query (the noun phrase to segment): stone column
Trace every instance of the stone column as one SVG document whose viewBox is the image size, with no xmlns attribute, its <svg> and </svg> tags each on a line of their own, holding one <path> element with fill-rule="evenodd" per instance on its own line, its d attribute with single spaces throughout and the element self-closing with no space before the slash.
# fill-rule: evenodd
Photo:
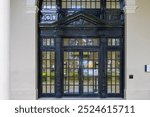
<svg viewBox="0 0 150 117">
<path fill-rule="evenodd" d="M 0 12 L 1 16 L 0 21 L 0 99 L 7 99 L 5 100 L 9 99 L 9 21 L 10 1 L 8 0 L 2 0 L 0 4 Z"/>
<path fill-rule="evenodd" d="M 135 14 L 136 8 L 137 8 L 136 4 L 136 0 L 125 0 L 125 5 L 124 9 L 125 17 L 125 87 L 124 92 L 124 96 L 127 100 L 128 95 L 127 97 L 128 94 L 127 94 L 129 86 L 128 87 L 129 83 L 129 76 L 128 71 L 129 67 L 128 69 L 128 61 L 129 63 L 128 59 L 129 61 L 128 57 L 129 49 L 128 50 L 129 46 L 128 48 L 129 44 L 128 46 L 129 36 L 129 16 L 133 14 Z M 130 39 L 131 41 L 131 38 Z"/>
</svg>

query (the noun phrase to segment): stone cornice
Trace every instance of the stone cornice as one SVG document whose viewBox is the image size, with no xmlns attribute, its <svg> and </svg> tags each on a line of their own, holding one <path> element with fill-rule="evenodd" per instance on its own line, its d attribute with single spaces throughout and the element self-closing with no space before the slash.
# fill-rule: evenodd
<svg viewBox="0 0 150 117">
<path fill-rule="evenodd" d="M 127 13 L 135 13 L 136 9 L 137 9 L 136 0 L 126 0 L 125 3 L 124 12 Z"/>
</svg>

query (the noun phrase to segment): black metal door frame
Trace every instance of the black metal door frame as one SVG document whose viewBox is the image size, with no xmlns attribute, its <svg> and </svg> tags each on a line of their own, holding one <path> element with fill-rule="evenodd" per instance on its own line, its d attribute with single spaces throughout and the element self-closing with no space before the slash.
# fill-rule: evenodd
<svg viewBox="0 0 150 117">
<path fill-rule="evenodd" d="M 100 84 L 99 85 L 100 82 L 100 74 L 98 77 L 98 94 L 91 94 L 93 95 L 89 94 L 84 94 L 83 91 L 83 65 L 82 67 L 83 61 L 83 52 L 98 52 L 98 58 L 99 56 L 100 58 L 99 53 L 100 55 L 100 49 L 98 48 L 92 49 L 84 48 L 80 49 L 72 48 L 67 49 L 69 48 L 66 48 L 62 50 L 63 52 L 61 53 L 66 52 L 79 52 L 79 73 L 78 71 L 79 75 L 79 94 L 63 94 L 63 96 L 70 96 L 68 97 L 72 96 L 71 97 L 77 96 L 82 97 L 100 97 L 99 91 L 100 93 L 100 86 L 99 88 Z M 102 59 L 99 58 L 98 61 L 98 65 L 99 63 L 100 65 L 100 60 Z M 100 71 L 99 68 L 100 70 L 99 64 L 98 66 L 98 71 Z M 64 70 L 63 68 L 63 72 L 64 74 Z M 63 78 L 64 79 L 64 75 Z M 64 82 L 64 80 L 62 81 Z"/>
<path fill-rule="evenodd" d="M 80 97 L 99 97 L 103 98 L 110 97 L 123 97 L 124 95 L 124 43 L 123 38 L 122 38 L 120 47 L 115 48 L 117 47 L 111 48 L 112 47 L 107 47 L 107 37 L 102 38 L 100 39 L 100 43 L 98 47 L 73 47 L 63 47 L 63 38 L 57 38 L 59 37 L 55 38 L 55 45 L 56 47 L 52 49 L 55 51 L 56 60 L 55 65 L 56 63 L 56 72 L 55 89 L 55 94 L 42 94 L 41 90 L 42 86 L 41 83 L 42 81 L 40 77 L 39 80 L 39 97 L 61 97 L 66 96 L 75 97 L 75 95 L 64 95 L 63 92 L 64 91 L 63 86 L 64 88 L 63 81 L 64 76 L 63 69 L 64 71 L 63 64 L 63 52 L 66 51 L 79 51 L 80 53 L 84 51 L 98 51 L 99 59 L 99 79 L 98 84 L 99 84 L 98 88 L 99 90 L 98 95 L 77 95 Z M 106 61 L 106 54 L 108 50 L 112 50 L 110 51 L 116 50 L 120 51 L 121 57 L 121 63 L 120 74 L 121 72 L 120 81 L 120 93 L 118 94 L 108 94 L 107 91 L 107 86 L 106 69 L 107 66 Z M 41 53 L 40 55 L 39 64 L 40 66 L 41 64 Z M 39 72 L 40 70 L 39 75 L 41 72 L 41 67 L 38 68 L 40 68 Z M 41 49 L 40 52 L 42 52 Z M 81 58 L 82 60 L 82 55 Z M 80 91 L 82 90 L 81 88 Z"/>
</svg>

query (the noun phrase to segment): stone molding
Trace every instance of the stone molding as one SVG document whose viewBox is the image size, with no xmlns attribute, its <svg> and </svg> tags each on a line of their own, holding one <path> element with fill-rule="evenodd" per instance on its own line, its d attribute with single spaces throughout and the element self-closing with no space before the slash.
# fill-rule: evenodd
<svg viewBox="0 0 150 117">
<path fill-rule="evenodd" d="M 39 9 L 37 5 L 37 1 L 35 0 L 26 0 L 26 12 L 29 14 L 37 14 Z"/>
<path fill-rule="evenodd" d="M 137 9 L 136 0 L 126 0 L 125 3 L 124 12 L 127 13 L 135 13 L 136 9 Z"/>
</svg>

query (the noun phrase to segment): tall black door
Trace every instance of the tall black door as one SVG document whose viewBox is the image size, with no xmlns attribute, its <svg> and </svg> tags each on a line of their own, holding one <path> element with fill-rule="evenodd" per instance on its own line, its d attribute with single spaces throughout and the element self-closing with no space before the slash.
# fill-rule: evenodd
<svg viewBox="0 0 150 117">
<path fill-rule="evenodd" d="M 99 74 L 99 58 L 98 51 L 94 50 L 84 50 L 80 49 L 82 50 L 65 50 L 64 53 L 64 76 L 63 80 L 64 84 L 64 96 L 70 95 L 75 96 L 94 96 L 99 95 L 99 83 L 98 83 L 100 79 Z"/>
</svg>

